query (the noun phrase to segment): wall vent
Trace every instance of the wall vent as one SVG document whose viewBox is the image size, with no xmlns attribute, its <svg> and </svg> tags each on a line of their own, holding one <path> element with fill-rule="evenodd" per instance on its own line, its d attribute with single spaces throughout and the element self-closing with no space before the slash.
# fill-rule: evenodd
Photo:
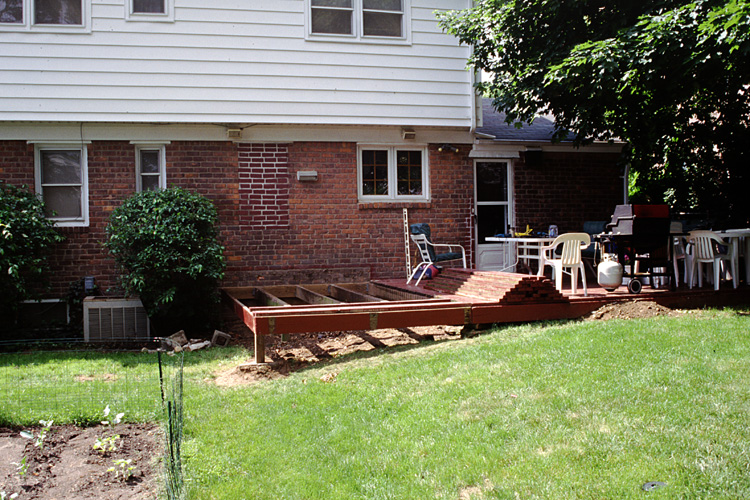
<svg viewBox="0 0 750 500">
<path fill-rule="evenodd" d="M 140 299 L 87 297 L 84 301 L 84 338 L 86 342 L 95 341 L 145 339 L 150 337 L 150 326 L 148 318 Z"/>
</svg>

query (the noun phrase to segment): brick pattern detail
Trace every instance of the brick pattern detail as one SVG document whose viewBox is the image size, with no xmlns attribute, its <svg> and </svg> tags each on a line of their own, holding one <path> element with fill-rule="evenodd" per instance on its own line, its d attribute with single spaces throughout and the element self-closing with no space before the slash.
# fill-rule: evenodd
<svg viewBox="0 0 750 500">
<path fill-rule="evenodd" d="M 568 303 L 569 299 L 557 291 L 551 279 L 529 275 L 493 272 L 469 271 L 460 269 L 447 269 L 434 279 L 426 283 L 425 288 L 441 293 L 485 299 L 502 304 L 530 304 L 553 303 Z"/>
<path fill-rule="evenodd" d="M 585 221 L 604 220 L 609 221 L 616 205 L 623 203 L 623 169 L 619 164 L 619 155 L 603 153 L 562 153 L 544 152 L 542 163 L 537 166 L 526 166 L 524 156 L 514 164 L 515 226 L 524 229 L 528 223 L 533 229 L 546 231 L 550 224 L 556 224 L 561 232 L 581 232 Z"/>
<path fill-rule="evenodd" d="M 239 146 L 239 165 L 240 225 L 245 226 L 253 226 L 264 229 L 271 228 L 289 228 L 289 207 L 290 183 L 288 163 L 289 159 L 288 146 L 284 144 L 249 144 Z"/>
<path fill-rule="evenodd" d="M 434 144 L 428 148 L 431 196 L 429 202 L 405 203 L 359 203 L 357 196 L 357 148 L 355 143 L 315 142 L 252 144 L 238 144 L 226 141 L 206 142 L 174 142 L 166 146 L 167 183 L 202 193 L 216 204 L 220 219 L 219 233 L 228 259 L 224 286 L 270 285 L 287 283 L 356 282 L 372 279 L 406 278 L 402 208 L 409 208 L 409 223 L 425 222 L 431 225 L 435 241 L 464 245 L 469 263 L 473 261 L 473 162 L 468 156 L 472 145 L 460 145 L 458 153 L 439 152 Z M 515 169 L 517 223 L 541 227 L 556 222 L 562 231 L 579 230 L 584 220 L 608 219 L 621 197 L 622 186 L 612 155 L 545 154 L 545 164 L 540 167 L 525 167 L 521 161 Z M 103 245 L 106 224 L 112 210 L 135 191 L 135 147 L 126 141 L 95 141 L 88 146 L 90 227 L 59 228 L 65 238 L 52 260 L 52 287 L 48 297 L 64 297 L 70 281 L 93 275 L 103 291 L 118 285 L 118 271 Z M 0 176 L 4 181 L 34 186 L 34 147 L 23 141 L 0 141 Z M 306 184 L 295 180 L 297 170 L 318 170 L 319 181 Z M 416 249 L 410 244 L 413 264 L 418 262 Z"/>
</svg>

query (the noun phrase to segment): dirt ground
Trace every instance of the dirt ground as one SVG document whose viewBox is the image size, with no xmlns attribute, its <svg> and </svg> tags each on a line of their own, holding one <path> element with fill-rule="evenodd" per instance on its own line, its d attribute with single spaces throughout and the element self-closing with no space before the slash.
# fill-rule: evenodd
<svg viewBox="0 0 750 500">
<path fill-rule="evenodd" d="M 161 454 L 163 434 L 157 425 L 119 424 L 113 433 L 102 427 L 80 428 L 73 426 L 53 426 L 47 434 L 41 448 L 35 445 L 36 439 L 28 439 L 21 436 L 20 431 L 24 430 L 38 436 L 41 428 L 9 429 L 0 429 L 0 490 L 9 498 L 15 493 L 17 500 L 61 500 L 65 499 L 88 500 L 150 500 L 156 498 L 160 487 L 161 477 L 157 461 Z M 115 434 L 119 435 L 117 450 L 103 454 L 92 448 L 98 437 L 107 437 Z M 130 464 L 118 465 L 114 460 L 130 460 Z M 131 467 L 130 477 L 124 478 L 122 472 Z M 107 470 L 114 466 L 118 473 Z"/>
<path fill-rule="evenodd" d="M 379 348 L 433 341 L 454 340 L 481 333 L 468 327 L 452 326 L 432 326 L 400 329 L 386 329 L 365 331 L 331 332 L 290 335 L 286 341 L 279 336 L 268 336 L 266 343 L 266 357 L 272 361 L 267 365 L 258 366 L 247 363 L 218 374 L 216 384 L 222 386 L 235 386 L 284 377 L 291 372 L 321 361 L 339 357 L 359 351 L 369 351 Z M 652 301 L 626 301 L 607 304 L 583 318 L 583 320 L 633 319 L 647 318 L 658 316 L 676 316 L 684 313 L 662 306 Z M 234 343 L 253 349 L 253 337 L 251 332 L 243 326 L 235 324 L 232 333 Z"/>
<path fill-rule="evenodd" d="M 45 439 L 43 448 L 36 447 L 33 440 L 21 437 L 19 429 L 0 429 L 0 491 L 8 496 L 17 492 L 17 500 L 43 499 L 48 500 L 143 500 L 156 498 L 162 481 L 157 461 L 161 454 L 162 433 L 158 426 L 120 424 L 115 431 L 121 436 L 118 449 L 103 455 L 92 448 L 97 438 L 113 434 L 100 426 L 83 429 L 72 426 L 53 427 Z M 283 377 L 293 371 L 319 362 L 357 352 L 402 345 L 455 340 L 482 332 L 455 326 L 426 327 L 346 332 L 330 332 L 294 335 L 285 340 L 276 335 L 267 340 L 267 355 L 273 362 L 264 366 L 244 364 L 217 375 L 216 383 L 221 386 L 235 386 Z M 605 305 L 582 320 L 634 319 L 666 315 L 671 316 L 685 314 L 648 301 L 629 301 Z M 234 343 L 252 348 L 252 334 L 245 327 L 236 326 L 230 330 Z M 131 459 L 132 477 L 124 479 L 107 470 L 119 459 Z M 28 468 L 20 474 L 24 457 Z M 40 432 L 37 427 L 26 431 Z M 335 372 L 325 376 L 335 378 Z"/>
</svg>

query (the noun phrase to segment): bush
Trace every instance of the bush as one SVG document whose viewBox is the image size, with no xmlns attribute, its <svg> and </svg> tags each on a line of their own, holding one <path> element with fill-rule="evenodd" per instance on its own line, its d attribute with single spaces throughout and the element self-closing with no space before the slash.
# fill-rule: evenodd
<svg viewBox="0 0 750 500">
<path fill-rule="evenodd" d="M 19 302 L 36 297 L 41 285 L 47 284 L 49 268 L 47 257 L 53 245 L 65 239 L 55 230 L 54 225 L 45 215 L 43 202 L 25 186 L 17 187 L 0 181 L 0 318 L 14 318 Z"/>
<path fill-rule="evenodd" d="M 140 297 L 158 335 L 169 335 L 180 329 L 190 332 L 201 332 L 209 328 L 214 320 L 218 301 L 218 281 L 223 278 L 225 263 L 222 246 L 218 241 L 216 229 L 217 212 L 211 201 L 197 194 L 178 188 L 137 193 L 113 211 L 106 229 L 108 237 L 105 245 L 123 271 L 122 282 L 126 292 Z"/>
</svg>

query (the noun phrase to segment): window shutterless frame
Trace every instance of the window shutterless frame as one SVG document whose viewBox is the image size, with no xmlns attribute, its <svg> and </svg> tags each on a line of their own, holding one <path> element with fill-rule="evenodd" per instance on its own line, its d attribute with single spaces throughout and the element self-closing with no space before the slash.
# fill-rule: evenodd
<svg viewBox="0 0 750 500">
<path fill-rule="evenodd" d="M 392 44 L 411 44 L 411 19 L 410 14 L 411 0 L 305 0 L 306 10 L 306 39 L 312 41 L 327 41 L 360 42 Z"/>
<path fill-rule="evenodd" d="M 0 0 L 0 31 L 32 31 L 56 33 L 91 33 L 91 0 L 57 0 L 51 2 L 47 0 Z"/>
<path fill-rule="evenodd" d="M 386 145 L 358 145 L 357 158 L 358 200 L 365 202 L 393 202 L 416 201 L 429 201 L 430 197 L 428 153 L 427 146 L 399 145 L 394 146 Z"/>
<path fill-rule="evenodd" d="M 125 0 L 125 20 L 130 21 L 157 22 L 174 22 L 174 0 Z"/>
<path fill-rule="evenodd" d="M 161 189 L 165 189 L 167 185 L 166 178 L 165 143 L 146 144 L 142 143 L 135 143 L 135 155 L 136 191 L 139 192 L 147 190 Z"/>
<path fill-rule="evenodd" d="M 70 143 L 41 143 L 35 145 L 35 183 L 36 193 L 44 200 L 49 219 L 55 221 L 56 226 L 88 226 L 89 222 L 88 205 L 88 180 L 87 145 L 78 143 L 74 145 Z"/>
</svg>

